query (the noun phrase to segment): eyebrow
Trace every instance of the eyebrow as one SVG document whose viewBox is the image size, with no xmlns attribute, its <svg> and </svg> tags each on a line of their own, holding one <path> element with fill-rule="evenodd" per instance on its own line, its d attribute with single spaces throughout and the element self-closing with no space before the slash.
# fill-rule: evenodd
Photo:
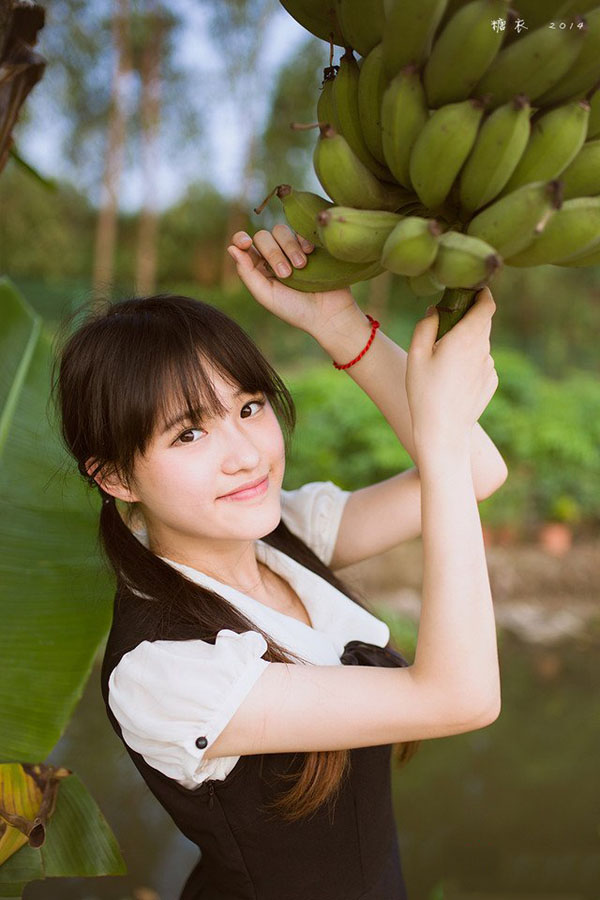
<svg viewBox="0 0 600 900">
<path fill-rule="evenodd" d="M 182 424 L 187 421 L 191 421 L 187 412 L 181 412 L 177 414 L 166 423 L 161 433 L 163 435 L 169 432 L 177 426 L 177 425 Z M 242 388 L 237 390 L 233 395 L 234 399 L 236 399 L 242 395 L 252 393 Z"/>
</svg>

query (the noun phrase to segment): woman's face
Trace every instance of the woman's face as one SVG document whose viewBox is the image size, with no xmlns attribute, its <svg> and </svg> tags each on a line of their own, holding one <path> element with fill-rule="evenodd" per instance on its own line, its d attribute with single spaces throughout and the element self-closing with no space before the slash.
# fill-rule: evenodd
<svg viewBox="0 0 600 900">
<path fill-rule="evenodd" d="M 152 549 L 160 555 L 168 556 L 170 549 L 176 547 L 179 554 L 197 549 L 199 540 L 216 541 L 225 550 L 223 543 L 254 540 L 271 532 L 281 520 L 280 491 L 285 469 L 285 451 L 282 431 L 272 407 L 265 395 L 242 393 L 236 397 L 238 387 L 230 385 L 213 368 L 210 375 L 216 392 L 227 410 L 222 418 L 216 417 L 200 423 L 185 419 L 154 435 L 144 457 L 138 457 L 134 472 L 134 500 L 138 500 L 145 519 Z M 223 496 L 247 483 L 264 477 L 268 480 L 256 490 L 234 496 Z"/>
</svg>

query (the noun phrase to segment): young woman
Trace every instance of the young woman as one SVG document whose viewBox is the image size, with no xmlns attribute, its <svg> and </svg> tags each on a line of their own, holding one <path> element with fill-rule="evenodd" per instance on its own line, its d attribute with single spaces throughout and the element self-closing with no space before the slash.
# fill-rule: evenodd
<svg viewBox="0 0 600 900">
<path fill-rule="evenodd" d="M 437 313 L 418 321 L 407 355 L 363 314 L 348 289 L 313 295 L 294 291 L 271 276 L 283 264 L 305 265 L 312 246 L 281 224 L 253 238 L 238 232 L 229 249 L 241 278 L 257 301 L 283 320 L 308 332 L 375 402 L 415 461 L 415 468 L 352 493 L 329 481 L 313 481 L 289 492 L 281 488 L 295 417 L 293 401 L 282 381 L 247 334 L 218 308 L 189 298 L 167 294 L 122 300 L 90 313 L 58 341 L 52 379 L 64 440 L 80 472 L 101 493 L 100 540 L 117 582 L 111 625 L 100 678 L 108 718 L 149 788 L 202 855 L 180 892 L 181 900 L 387 900 L 406 897 L 390 785 L 390 749 L 398 743 L 401 761 L 408 761 L 419 741 L 479 729 L 499 715 L 500 691 L 495 625 L 477 504 L 507 477 L 503 459 L 476 422 L 498 387 L 488 339 L 495 303 L 486 289 L 463 319 L 437 344 Z M 411 666 L 391 644 L 389 629 L 333 572 L 420 535 L 424 546 L 423 598 L 416 656 Z"/>
</svg>

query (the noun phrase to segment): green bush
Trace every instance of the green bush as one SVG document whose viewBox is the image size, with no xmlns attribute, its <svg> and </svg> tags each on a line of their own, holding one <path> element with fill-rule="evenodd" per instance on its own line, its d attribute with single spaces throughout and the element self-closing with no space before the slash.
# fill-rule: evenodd
<svg viewBox="0 0 600 900">
<path fill-rule="evenodd" d="M 600 521 L 598 490 L 600 482 L 600 383 L 591 373 L 573 371 L 561 382 L 544 377 L 530 360 L 514 349 L 494 348 L 494 358 L 499 378 L 498 390 L 479 421 L 499 449 L 509 469 L 509 478 L 499 490 L 479 505 L 482 521 L 492 525 L 510 524 L 526 530 L 548 519 L 595 524 Z M 294 486 L 311 480 L 328 479 L 351 491 L 389 477 L 414 465 L 412 460 L 374 403 L 349 377 L 344 377 L 328 363 L 284 376 L 297 404 L 298 420 L 291 456 L 288 460 L 285 483 Z"/>
</svg>

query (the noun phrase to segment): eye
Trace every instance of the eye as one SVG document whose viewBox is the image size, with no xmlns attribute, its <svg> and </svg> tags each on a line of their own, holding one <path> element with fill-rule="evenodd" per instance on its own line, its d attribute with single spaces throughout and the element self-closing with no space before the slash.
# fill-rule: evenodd
<svg viewBox="0 0 600 900">
<path fill-rule="evenodd" d="M 260 408 L 264 407 L 265 403 L 265 401 L 266 400 L 257 398 L 251 401 L 250 401 L 242 407 L 242 411 L 247 407 L 253 404 L 257 404 Z"/>
<path fill-rule="evenodd" d="M 175 445 L 179 442 L 184 443 L 194 443 L 197 441 L 191 440 L 180 440 L 194 431 L 201 431 L 205 430 L 199 427 L 195 427 L 184 431 L 175 439 L 174 443 Z M 253 404 L 258 405 L 259 409 L 265 406 L 265 400 L 257 398 L 247 403 L 242 407 L 242 411 Z"/>
<path fill-rule="evenodd" d="M 174 444 L 177 444 L 180 440 L 182 438 L 187 435 L 192 433 L 194 431 L 199 431 L 204 429 L 197 428 L 193 428 L 187 430 L 183 432 L 175 439 Z M 186 441 L 182 441 L 182 443 L 192 443 L 195 441 L 191 441 L 185 440 Z"/>
</svg>

